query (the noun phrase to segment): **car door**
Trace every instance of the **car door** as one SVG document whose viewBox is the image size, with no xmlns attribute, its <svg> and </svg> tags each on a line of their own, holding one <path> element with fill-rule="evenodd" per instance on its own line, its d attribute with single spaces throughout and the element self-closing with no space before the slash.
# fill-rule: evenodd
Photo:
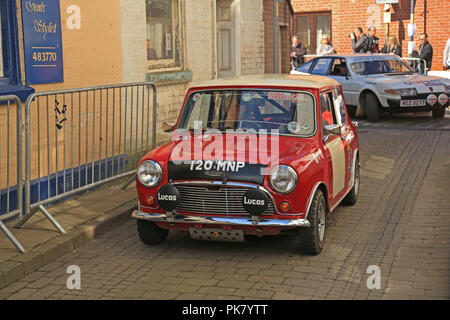
<svg viewBox="0 0 450 320">
<path fill-rule="evenodd" d="M 338 116 L 334 107 L 332 90 L 330 90 L 325 92 L 321 93 L 320 99 L 321 107 L 321 116 L 322 140 L 324 143 L 324 151 L 327 161 L 329 175 L 328 176 L 328 186 L 331 187 L 330 194 L 332 195 L 330 201 L 332 207 L 338 200 L 341 195 L 345 193 L 346 179 L 346 156 L 342 138 L 341 135 L 334 135 L 327 133 L 324 126 L 338 124 Z"/>
<path fill-rule="evenodd" d="M 328 76 L 336 80 L 342 85 L 343 91 L 347 104 L 352 105 L 357 105 L 358 99 L 356 84 L 353 78 L 347 63 L 347 59 L 343 58 L 335 58 L 331 65 L 330 72 L 329 70 Z"/>
<path fill-rule="evenodd" d="M 345 154 L 345 189 L 348 190 L 351 186 L 353 167 L 354 164 L 353 161 L 354 156 L 352 146 L 355 138 L 354 133 L 350 125 L 346 107 L 345 102 L 342 96 L 341 88 L 335 86 L 332 90 L 332 100 L 333 104 L 336 114 L 336 119 L 338 124 L 342 127 L 341 132 L 342 147 L 343 147 Z"/>
</svg>

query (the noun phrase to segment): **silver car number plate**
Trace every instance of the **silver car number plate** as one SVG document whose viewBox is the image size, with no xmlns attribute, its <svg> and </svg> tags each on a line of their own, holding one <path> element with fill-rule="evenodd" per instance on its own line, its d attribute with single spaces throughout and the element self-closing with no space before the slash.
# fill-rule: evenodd
<svg viewBox="0 0 450 320">
<path fill-rule="evenodd" d="M 424 99 L 421 99 L 417 100 L 403 100 L 400 102 L 400 106 L 403 107 L 411 107 L 422 106 L 426 106 L 426 100 Z"/>
<path fill-rule="evenodd" d="M 237 229 L 226 230 L 222 229 L 214 228 L 199 228 L 189 227 L 189 233 L 192 239 L 202 240 L 219 241 L 240 242 L 244 242 L 244 234 L 243 230 Z"/>
</svg>

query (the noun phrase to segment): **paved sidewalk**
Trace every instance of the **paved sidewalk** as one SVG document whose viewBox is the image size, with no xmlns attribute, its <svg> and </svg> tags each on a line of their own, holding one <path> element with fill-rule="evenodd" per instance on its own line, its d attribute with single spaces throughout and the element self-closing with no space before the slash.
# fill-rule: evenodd
<svg viewBox="0 0 450 320">
<path fill-rule="evenodd" d="M 124 223 L 130 219 L 131 213 L 137 206 L 137 195 L 134 183 L 130 184 L 126 190 L 120 190 L 120 188 L 128 178 L 106 184 L 95 190 L 80 195 L 47 208 L 57 221 L 66 231 L 65 235 L 60 234 L 50 222 L 42 213 L 38 212 L 19 229 L 13 227 L 17 220 L 5 224 L 24 247 L 26 251 L 24 254 L 20 253 L 5 235 L 0 231 L 0 289 L 5 287 L 21 279 L 45 265 L 113 228 Z"/>
</svg>

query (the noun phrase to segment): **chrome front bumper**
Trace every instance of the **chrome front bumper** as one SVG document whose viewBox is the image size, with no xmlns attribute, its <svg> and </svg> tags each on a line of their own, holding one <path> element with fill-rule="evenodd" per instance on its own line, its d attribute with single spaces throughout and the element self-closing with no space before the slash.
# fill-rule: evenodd
<svg viewBox="0 0 450 320">
<path fill-rule="evenodd" d="M 137 210 L 132 213 L 132 217 L 134 218 L 152 221 L 175 223 L 193 223 L 197 224 L 220 225 L 255 226 L 280 227 L 310 227 L 310 222 L 306 219 L 274 219 L 258 218 L 256 219 L 251 217 L 247 218 L 231 217 L 216 217 L 194 216 L 175 214 L 152 214 Z"/>
</svg>

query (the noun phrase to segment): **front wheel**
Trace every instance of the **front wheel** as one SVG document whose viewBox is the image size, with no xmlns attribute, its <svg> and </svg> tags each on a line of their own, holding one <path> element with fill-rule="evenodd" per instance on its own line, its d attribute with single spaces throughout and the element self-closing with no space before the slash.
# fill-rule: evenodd
<svg viewBox="0 0 450 320">
<path fill-rule="evenodd" d="M 138 219 L 137 222 L 137 229 L 140 240 L 144 243 L 150 245 L 156 245 L 164 242 L 168 235 L 168 230 L 158 227 L 154 222 Z"/>
<path fill-rule="evenodd" d="M 376 122 L 379 120 L 380 116 L 379 103 L 378 99 L 374 94 L 370 93 L 369 93 L 365 95 L 366 107 L 366 113 L 368 122 Z"/>
<path fill-rule="evenodd" d="M 303 227 L 299 229 L 299 245 L 301 253 L 310 254 L 317 254 L 321 252 L 323 245 L 325 235 L 326 227 L 326 212 L 327 212 L 325 199 L 323 194 L 321 190 L 317 190 L 313 198 L 310 209 L 308 212 L 308 216 L 307 218 L 310 223 L 310 227 Z"/>
<path fill-rule="evenodd" d="M 445 113 L 445 107 L 437 106 L 432 110 L 432 117 L 435 118 L 440 118 L 444 117 Z"/>
<path fill-rule="evenodd" d="M 360 180 L 359 161 L 357 157 L 355 164 L 355 166 L 353 172 L 353 179 L 354 183 L 352 188 L 350 191 L 343 200 L 343 204 L 348 205 L 352 205 L 356 204 L 359 192 Z"/>
</svg>

